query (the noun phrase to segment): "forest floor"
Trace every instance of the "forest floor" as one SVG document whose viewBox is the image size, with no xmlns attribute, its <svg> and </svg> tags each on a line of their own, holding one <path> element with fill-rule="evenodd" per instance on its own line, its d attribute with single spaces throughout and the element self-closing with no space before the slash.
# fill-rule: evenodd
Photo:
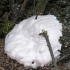
<svg viewBox="0 0 70 70">
<path fill-rule="evenodd" d="M 49 66 L 48 68 L 47 66 L 36 68 L 38 69 L 26 68 L 22 65 L 17 62 L 18 61 L 13 60 L 5 54 L 4 49 L 4 39 L 0 39 L 0 70 L 55 70 L 54 66 L 53 68 Z M 66 64 L 64 60 L 64 63 L 61 63 L 61 61 L 58 65 L 58 69 L 61 70 L 70 70 L 70 59 Z"/>
</svg>

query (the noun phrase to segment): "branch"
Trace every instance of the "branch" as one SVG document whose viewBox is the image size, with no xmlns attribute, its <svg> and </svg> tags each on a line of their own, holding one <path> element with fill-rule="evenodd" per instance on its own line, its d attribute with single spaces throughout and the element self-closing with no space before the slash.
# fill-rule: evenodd
<svg viewBox="0 0 70 70">
<path fill-rule="evenodd" d="M 41 35 L 42 34 L 45 38 L 47 43 L 47 45 L 49 49 L 52 60 L 53 64 L 54 64 L 55 70 L 58 70 L 56 61 L 55 60 L 54 56 L 51 45 L 49 41 L 48 34 L 47 36 L 47 31 L 45 31 L 43 30 L 41 34 L 38 34 Z"/>
<path fill-rule="evenodd" d="M 69 57 L 70 57 L 70 54 L 67 54 L 63 56 L 57 60 L 57 63 Z"/>
<path fill-rule="evenodd" d="M 35 18 L 36 20 L 39 14 L 43 14 L 45 10 L 46 4 L 47 4 L 49 0 L 38 0 L 38 2 L 35 8 L 36 12 L 35 15 L 36 13 L 36 18 Z"/>
</svg>

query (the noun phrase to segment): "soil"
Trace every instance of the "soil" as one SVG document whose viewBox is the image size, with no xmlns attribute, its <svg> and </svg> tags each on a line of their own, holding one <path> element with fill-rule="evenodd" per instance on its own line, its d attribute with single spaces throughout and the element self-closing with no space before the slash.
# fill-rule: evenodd
<svg viewBox="0 0 70 70">
<path fill-rule="evenodd" d="M 5 54 L 4 49 L 4 39 L 0 39 L 0 70 L 55 70 L 55 68 L 50 66 L 46 67 L 48 66 L 40 67 L 36 68 L 38 69 L 26 68 L 22 65 L 17 62 L 18 61 L 13 60 L 8 56 Z M 69 59 L 66 63 L 65 59 L 63 62 L 59 62 L 58 66 L 58 70 L 70 70 L 70 61 Z"/>
</svg>

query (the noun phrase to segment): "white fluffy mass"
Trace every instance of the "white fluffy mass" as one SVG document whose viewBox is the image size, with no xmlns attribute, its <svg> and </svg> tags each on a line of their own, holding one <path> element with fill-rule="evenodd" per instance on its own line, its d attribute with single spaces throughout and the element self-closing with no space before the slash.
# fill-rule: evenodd
<svg viewBox="0 0 70 70">
<path fill-rule="evenodd" d="M 13 59 L 17 60 L 20 64 L 24 64 L 25 67 L 29 66 L 27 67 L 37 68 L 39 66 L 43 67 L 44 65 L 48 65 L 52 60 L 48 47 L 46 41 L 44 37 L 39 35 L 42 31 L 43 30 L 47 31 L 48 32 L 49 40 L 51 44 L 52 49 L 54 54 L 54 56 L 57 60 L 59 58 L 60 52 L 57 50 L 61 50 L 61 45 L 59 41 L 60 36 L 62 36 L 62 24 L 58 21 L 54 15 L 44 15 L 40 16 L 40 14 L 36 20 L 35 17 L 37 16 L 33 16 L 20 22 L 20 23 L 15 25 L 13 29 L 8 33 L 5 39 L 5 47 L 4 49 L 6 54 L 12 58 Z"/>
</svg>

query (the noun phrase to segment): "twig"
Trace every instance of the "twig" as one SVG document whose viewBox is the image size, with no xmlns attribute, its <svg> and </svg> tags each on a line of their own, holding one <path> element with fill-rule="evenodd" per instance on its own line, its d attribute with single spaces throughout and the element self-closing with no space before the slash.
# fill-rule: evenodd
<svg viewBox="0 0 70 70">
<path fill-rule="evenodd" d="M 36 16 L 35 19 L 37 19 L 38 15 L 43 15 L 45 10 L 46 4 L 47 4 L 49 0 L 38 0 L 37 4 L 35 8 L 36 12 Z"/>
<path fill-rule="evenodd" d="M 47 43 L 47 45 L 49 49 L 51 56 L 53 64 L 54 64 L 55 70 L 58 70 L 56 61 L 55 60 L 54 56 L 51 45 L 49 41 L 48 34 L 47 36 L 47 31 L 44 31 L 43 29 L 43 31 L 40 35 L 42 34 L 45 38 Z"/>
<path fill-rule="evenodd" d="M 65 55 L 59 58 L 56 62 L 58 63 L 63 60 L 69 57 L 70 55 L 70 54 L 66 54 L 68 55 Z M 52 63 L 51 66 L 54 66 Z"/>
<path fill-rule="evenodd" d="M 34 16 L 36 12 L 35 7 L 35 0 L 34 1 L 34 9 L 33 14 Z"/>
<path fill-rule="evenodd" d="M 38 13 L 35 18 L 36 20 L 38 16 Z"/>
<path fill-rule="evenodd" d="M 35 7 L 35 0 L 34 1 L 34 16 L 36 14 L 35 20 L 36 18 L 37 20 L 38 15 Z"/>
<path fill-rule="evenodd" d="M 66 54 L 68 55 L 65 55 L 58 59 L 57 62 L 58 63 L 64 59 L 69 57 L 70 55 L 70 54 Z"/>
</svg>

